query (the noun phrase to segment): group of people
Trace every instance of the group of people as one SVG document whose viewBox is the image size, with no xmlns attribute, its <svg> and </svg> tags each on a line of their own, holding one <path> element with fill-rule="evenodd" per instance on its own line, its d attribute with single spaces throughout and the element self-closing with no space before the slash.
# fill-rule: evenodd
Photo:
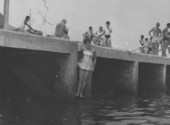
<svg viewBox="0 0 170 125">
<path fill-rule="evenodd" d="M 140 49 L 142 53 L 149 54 L 158 55 L 159 51 L 161 50 L 162 56 L 166 57 L 167 55 L 166 56 L 166 51 L 168 47 L 168 46 L 170 43 L 170 23 L 167 23 L 167 25 L 165 29 L 163 30 L 160 29 L 160 23 L 156 23 L 156 27 L 153 27 L 148 33 L 150 37 L 150 39 L 146 38 L 144 38 L 144 35 L 141 35 L 139 42 L 141 46 Z M 161 49 L 159 49 L 160 47 Z"/>
<path fill-rule="evenodd" d="M 88 31 L 83 34 L 83 39 L 87 39 L 86 38 L 90 39 L 93 44 L 104 47 L 108 47 L 111 48 L 112 46 L 111 41 L 111 37 L 112 29 L 110 25 L 110 22 L 108 21 L 106 21 L 106 29 L 104 30 L 105 29 L 101 26 L 100 26 L 98 31 L 95 33 L 93 32 L 93 28 L 90 26 L 88 30 Z"/>
</svg>

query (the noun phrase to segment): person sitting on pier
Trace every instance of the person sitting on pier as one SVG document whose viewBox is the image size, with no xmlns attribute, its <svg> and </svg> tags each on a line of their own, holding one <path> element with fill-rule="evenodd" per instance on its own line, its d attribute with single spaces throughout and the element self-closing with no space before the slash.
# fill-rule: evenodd
<svg viewBox="0 0 170 125">
<path fill-rule="evenodd" d="M 90 39 L 92 42 L 94 38 L 93 28 L 90 26 L 88 31 L 83 34 L 83 40 L 86 38 Z"/>
<path fill-rule="evenodd" d="M 160 27 L 160 23 L 156 23 L 156 27 L 152 28 L 149 32 L 149 35 L 152 39 L 153 49 L 152 47 L 153 53 L 154 55 L 158 55 L 159 50 L 159 46 L 161 39 L 162 33 L 160 28 L 158 27 Z M 153 35 L 150 34 L 153 33 Z"/>
<path fill-rule="evenodd" d="M 105 43 L 106 47 L 107 47 L 111 48 L 112 46 L 111 42 L 111 38 L 112 28 L 110 26 L 110 22 L 108 20 L 106 23 L 105 37 Z"/>
<path fill-rule="evenodd" d="M 87 81 L 89 77 L 93 71 L 96 63 L 96 52 L 94 48 L 92 48 L 91 44 L 91 40 L 89 39 L 84 39 L 83 41 L 84 45 L 82 49 L 79 51 L 81 51 L 83 56 L 82 57 L 79 61 L 78 63 L 79 71 L 79 78 L 77 91 L 76 96 L 82 98 L 84 97 L 83 94 Z"/>
<path fill-rule="evenodd" d="M 34 30 L 28 23 L 30 20 L 30 16 L 26 16 L 24 21 L 20 27 L 13 30 L 16 31 L 28 33 L 26 30 L 28 30 L 25 28 L 29 28 L 28 29 L 32 31 L 30 32 L 37 32 L 37 30 Z"/>
<path fill-rule="evenodd" d="M 162 51 L 162 56 L 166 57 L 167 55 L 166 54 L 166 50 L 168 46 L 170 43 L 170 23 L 168 23 L 166 27 L 162 32 L 162 38 L 163 36 L 162 43 L 162 49 L 161 47 Z M 170 54 L 170 51 L 168 48 L 169 52 Z"/>
<path fill-rule="evenodd" d="M 97 45 L 101 46 L 105 46 L 104 39 L 105 31 L 104 31 L 102 26 L 100 26 L 99 29 L 100 30 L 96 32 L 95 37 L 94 43 Z"/>
<path fill-rule="evenodd" d="M 68 32 L 68 28 L 66 26 L 67 20 L 65 19 L 64 18 L 61 22 L 56 25 L 55 34 L 56 37 L 65 38 L 65 39 L 69 39 Z"/>
<path fill-rule="evenodd" d="M 144 35 L 141 35 L 139 42 L 141 46 L 140 49 L 141 53 L 144 53 Z"/>
</svg>

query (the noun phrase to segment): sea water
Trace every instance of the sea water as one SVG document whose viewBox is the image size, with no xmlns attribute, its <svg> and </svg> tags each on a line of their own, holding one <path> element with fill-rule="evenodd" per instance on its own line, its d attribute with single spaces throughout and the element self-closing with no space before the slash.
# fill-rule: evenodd
<svg viewBox="0 0 170 125">
<path fill-rule="evenodd" d="M 138 95 L 134 96 L 130 95 L 124 95 L 109 93 L 102 96 L 93 98 L 88 100 L 86 99 L 78 99 L 74 102 L 68 103 L 48 102 L 38 101 L 33 101 L 29 98 L 22 102 L 20 100 L 16 101 L 12 101 L 10 98 L 0 99 L 0 125 L 170 125 L 170 95 L 165 93 L 145 93 Z"/>
</svg>

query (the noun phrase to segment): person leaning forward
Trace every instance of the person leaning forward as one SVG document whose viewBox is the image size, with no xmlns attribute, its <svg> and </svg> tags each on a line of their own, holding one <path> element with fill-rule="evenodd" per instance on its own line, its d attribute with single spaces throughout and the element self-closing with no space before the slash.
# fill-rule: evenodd
<svg viewBox="0 0 170 125">
<path fill-rule="evenodd" d="M 55 34 L 55 36 L 63 38 L 69 39 L 68 32 L 68 28 L 66 26 L 67 20 L 65 19 L 64 18 L 61 22 L 56 25 Z"/>
</svg>

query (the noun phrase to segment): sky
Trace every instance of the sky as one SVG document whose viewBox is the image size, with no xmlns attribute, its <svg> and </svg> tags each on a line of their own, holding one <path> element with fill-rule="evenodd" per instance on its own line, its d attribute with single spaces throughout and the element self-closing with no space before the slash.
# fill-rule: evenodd
<svg viewBox="0 0 170 125">
<path fill-rule="evenodd" d="M 163 30 L 168 22 L 170 22 L 170 0 L 10 0 L 10 9 L 9 24 L 15 27 L 19 27 L 22 23 L 26 15 L 31 15 L 31 24 L 35 29 L 42 30 L 44 34 L 49 34 L 54 35 L 55 28 L 57 23 L 59 23 L 63 18 L 67 19 L 67 26 L 69 30 L 69 34 L 72 41 L 82 41 L 82 34 L 87 31 L 89 26 L 92 26 L 95 32 L 97 31 L 99 26 L 103 26 L 105 29 L 105 21 L 111 21 L 111 26 L 113 30 L 112 37 L 112 44 L 114 48 L 128 49 L 133 50 L 139 47 L 139 42 L 140 35 L 144 34 L 148 38 L 148 31 L 153 27 L 154 27 L 157 22 L 160 22 L 161 26 L 160 28 Z M 0 12 L 3 13 L 3 4 L 4 0 L 0 0 Z"/>
</svg>

